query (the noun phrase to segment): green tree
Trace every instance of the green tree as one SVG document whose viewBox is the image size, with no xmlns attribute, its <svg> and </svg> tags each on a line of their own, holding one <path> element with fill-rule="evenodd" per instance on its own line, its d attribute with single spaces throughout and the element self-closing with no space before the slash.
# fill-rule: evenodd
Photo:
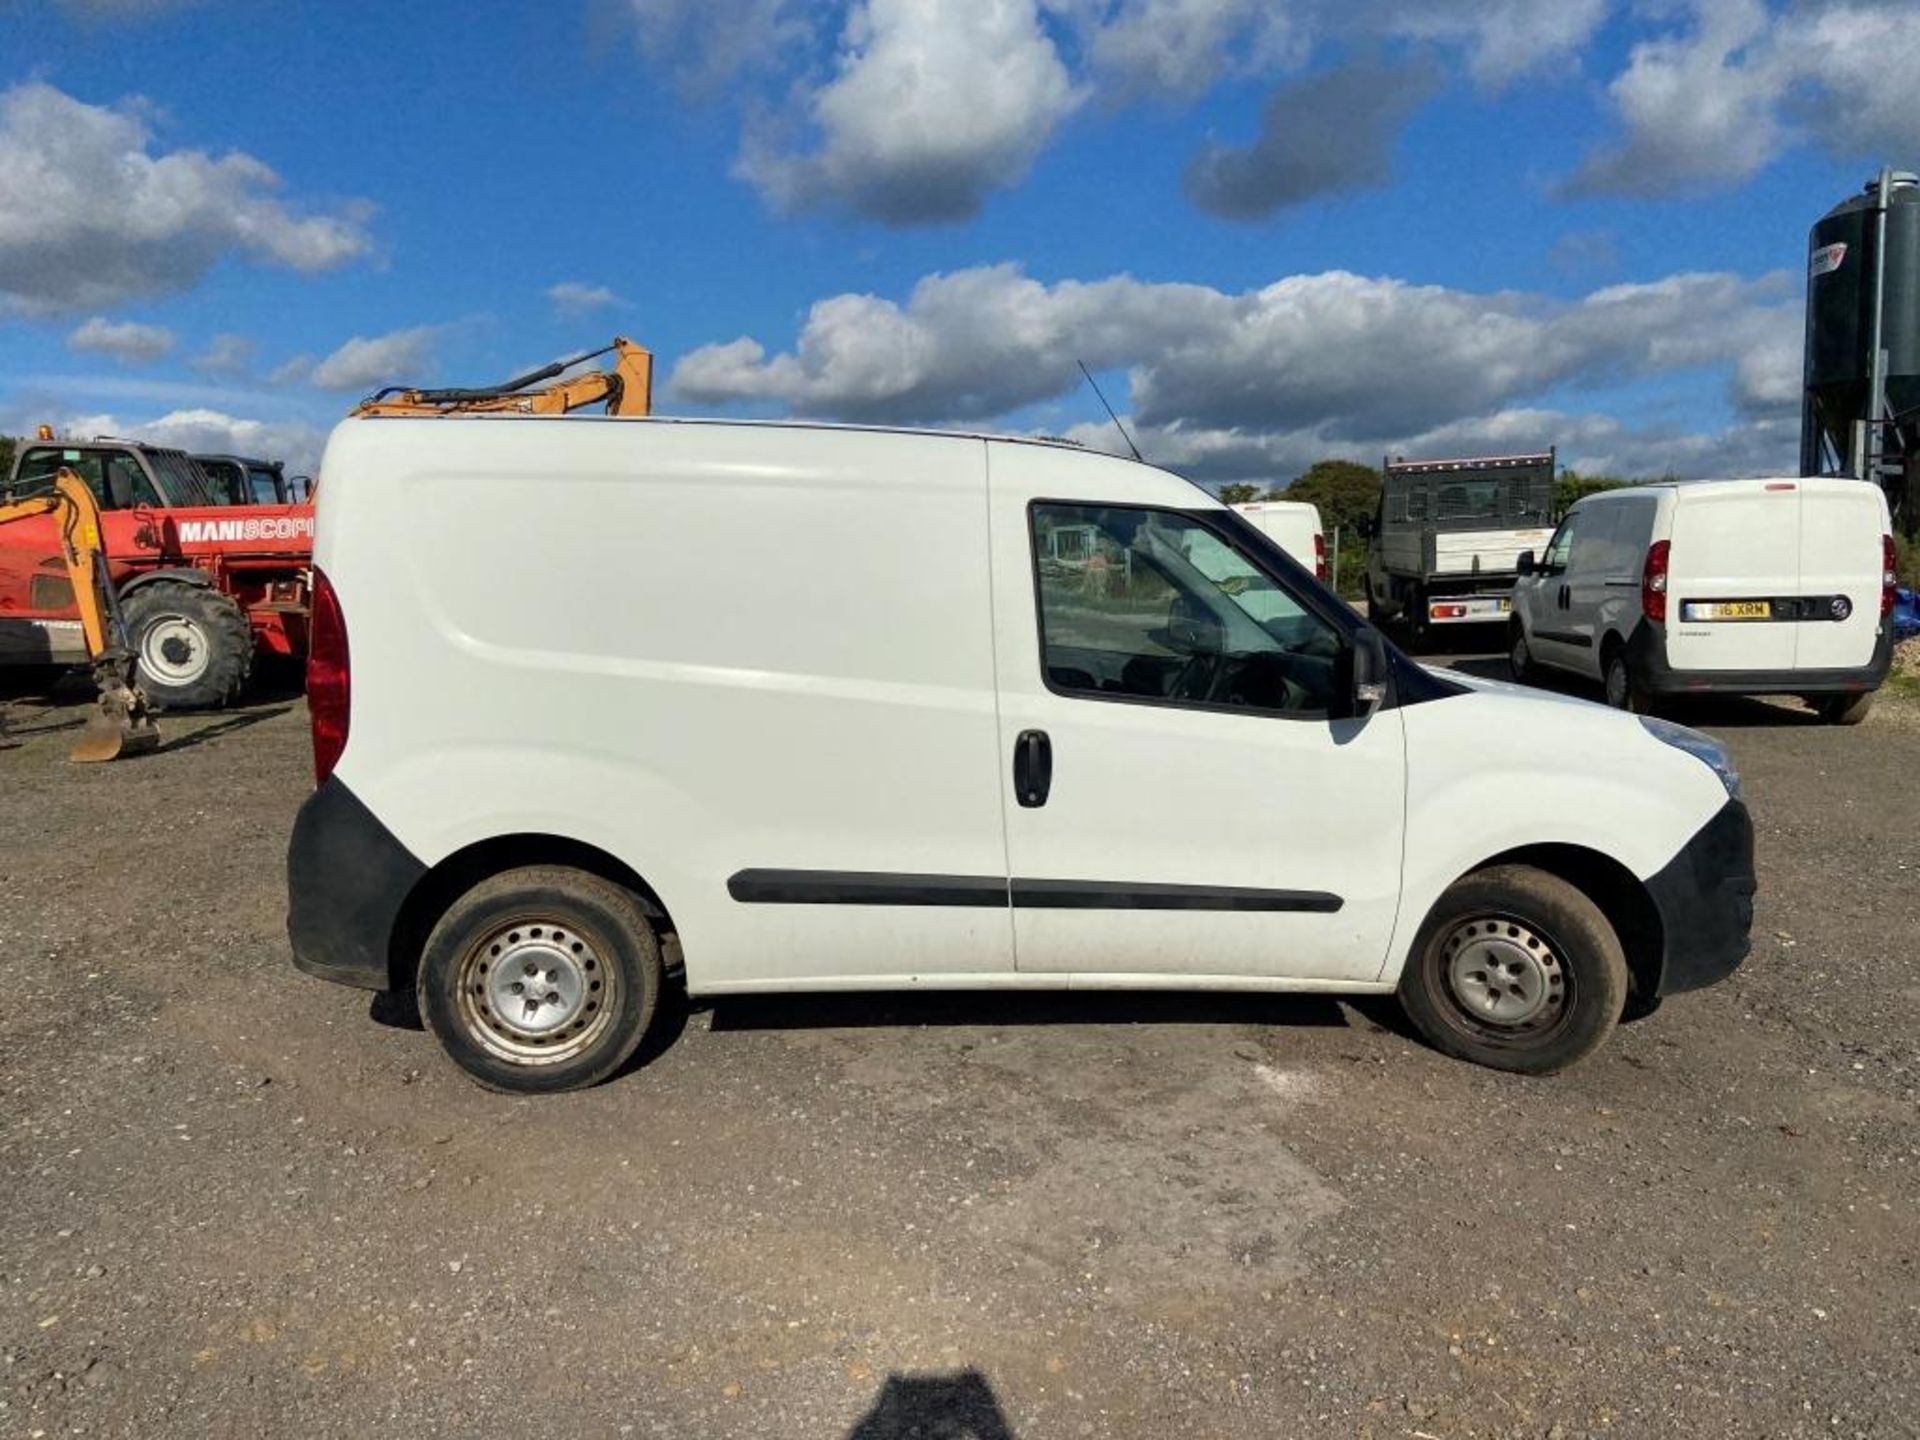
<svg viewBox="0 0 1920 1440">
<path fill-rule="evenodd" d="M 1605 476 L 1584 476 L 1571 468 L 1562 471 L 1555 484 L 1552 513 L 1556 522 L 1565 515 L 1574 503 L 1588 495 L 1624 486 L 1632 482 L 1621 478 Z"/>
<path fill-rule="evenodd" d="M 0 484 L 4 484 L 11 475 L 18 442 L 12 437 L 0 433 Z"/>
<path fill-rule="evenodd" d="M 1323 459 L 1315 463 L 1283 490 L 1276 490 L 1271 498 L 1312 503 L 1319 509 L 1323 528 L 1330 536 L 1337 526 L 1343 533 L 1343 544 L 1357 540 L 1361 522 L 1372 520 L 1378 509 L 1382 484 L 1380 472 L 1372 467 L 1342 459 Z"/>
<path fill-rule="evenodd" d="M 1261 498 L 1261 491 L 1258 485 L 1246 483 L 1232 483 L 1220 487 L 1219 496 L 1224 504 L 1235 505 L 1251 502 Z"/>
</svg>

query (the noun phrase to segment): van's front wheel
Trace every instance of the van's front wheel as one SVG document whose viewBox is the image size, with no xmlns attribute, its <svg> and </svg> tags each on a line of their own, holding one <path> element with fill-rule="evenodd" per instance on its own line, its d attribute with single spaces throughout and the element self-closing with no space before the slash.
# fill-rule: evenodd
<svg viewBox="0 0 1920 1440">
<path fill-rule="evenodd" d="M 561 866 L 514 869 L 483 882 L 454 903 L 431 933 L 420 961 L 417 987 L 422 1017 L 452 1059 L 483 1085 L 506 1092 L 543 1093 L 591 1086 L 616 1071 L 639 1046 L 657 1006 L 662 983 L 661 949 L 651 924 L 632 892 L 594 875 Z"/>
<path fill-rule="evenodd" d="M 1620 1019 L 1628 991 L 1628 971 L 1619 939 L 1597 906 L 1579 890 L 1555 876 L 1526 866 L 1498 866 L 1469 875 L 1452 886 L 1436 905 L 1418 935 L 1398 988 L 1403 1008 L 1428 1041 L 1447 1054 L 1499 1069 L 1532 1074 L 1552 1073 L 1572 1065 L 1600 1046 Z"/>
</svg>

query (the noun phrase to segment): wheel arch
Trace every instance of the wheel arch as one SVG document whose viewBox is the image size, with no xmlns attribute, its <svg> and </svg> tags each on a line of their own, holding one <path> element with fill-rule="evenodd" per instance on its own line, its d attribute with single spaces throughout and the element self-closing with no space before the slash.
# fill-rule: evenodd
<svg viewBox="0 0 1920 1440">
<path fill-rule="evenodd" d="M 556 865 L 585 871 L 633 892 L 657 928 L 664 961 L 670 974 L 680 969 L 679 945 L 675 923 L 655 889 L 627 863 L 595 845 L 564 836 L 542 833 L 518 833 L 484 839 L 449 854 L 417 879 L 400 906 L 388 936 L 387 966 L 390 989 L 412 990 L 420 955 L 434 926 L 459 897 L 493 875 L 530 865 Z"/>
<path fill-rule="evenodd" d="M 1551 874 L 1580 890 L 1601 909 L 1618 936 L 1627 962 L 1631 985 L 1630 1004 L 1651 1004 L 1659 992 L 1664 965 L 1665 941 L 1663 924 L 1652 896 L 1643 882 L 1617 860 L 1601 852 L 1576 844 L 1554 842 L 1523 845 L 1490 857 L 1463 873 L 1460 879 L 1494 867 L 1510 865 L 1527 866 Z"/>
<path fill-rule="evenodd" d="M 118 596 L 123 599 L 134 592 L 160 582 L 181 583 L 208 590 L 216 589 L 212 579 L 205 571 L 192 567 L 171 567 L 144 571 L 135 574 L 117 587 Z"/>
</svg>

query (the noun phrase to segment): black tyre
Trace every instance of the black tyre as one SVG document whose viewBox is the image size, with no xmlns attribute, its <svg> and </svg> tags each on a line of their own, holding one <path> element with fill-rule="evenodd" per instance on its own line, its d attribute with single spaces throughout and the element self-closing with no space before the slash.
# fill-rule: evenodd
<svg viewBox="0 0 1920 1440">
<path fill-rule="evenodd" d="M 1617 643 L 1608 650 L 1603 661 L 1603 679 L 1606 701 L 1609 706 L 1637 714 L 1651 713 L 1652 699 L 1635 681 L 1627 661 L 1625 647 Z"/>
<path fill-rule="evenodd" d="M 134 590 L 121 605 L 135 662 L 135 678 L 151 702 L 160 709 L 202 709 L 222 707 L 236 700 L 249 680 L 255 645 L 248 618 L 234 600 L 211 589 L 177 581 L 157 581 Z"/>
<path fill-rule="evenodd" d="M 1854 694 L 1833 694 L 1811 697 L 1815 709 L 1825 723 L 1842 726 L 1852 726 L 1860 724 L 1872 710 L 1874 695 L 1871 691 Z"/>
<path fill-rule="evenodd" d="M 430 934 L 419 964 L 417 990 L 421 1015 L 451 1059 L 487 1088 L 513 1093 L 548 1093 L 592 1086 L 616 1071 L 637 1049 L 655 1014 L 662 986 L 661 950 L 653 927 L 633 893 L 600 877 L 566 867 L 540 866 L 511 870 L 483 882 L 454 903 Z"/>
<path fill-rule="evenodd" d="M 1497 1069 L 1545 1075 L 1569 1067 L 1600 1047 L 1621 1017 L 1629 989 L 1629 975 L 1618 937 L 1594 902 L 1566 881 L 1527 866 L 1497 866 L 1462 878 L 1441 897 L 1417 936 L 1400 982 L 1399 997 L 1408 1016 L 1429 1042 L 1444 1053 Z"/>
<path fill-rule="evenodd" d="M 1515 621 L 1510 625 L 1508 658 L 1511 675 L 1516 682 L 1529 683 L 1535 678 L 1535 670 L 1524 628 L 1519 622 Z"/>
</svg>

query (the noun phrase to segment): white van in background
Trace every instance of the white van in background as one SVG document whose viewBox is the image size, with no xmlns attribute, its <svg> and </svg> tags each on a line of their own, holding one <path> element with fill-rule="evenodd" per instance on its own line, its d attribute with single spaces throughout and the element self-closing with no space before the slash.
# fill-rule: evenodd
<svg viewBox="0 0 1920 1440">
<path fill-rule="evenodd" d="M 377 989 L 411 989 L 447 1053 L 486 1085 L 530 1092 L 592 1084 L 633 1054 L 672 975 L 694 996 L 864 989 L 1175 990 L 1395 993 L 1436 1047 L 1495 1067 L 1537 1073 L 1570 1065 L 1602 1042 L 1624 1007 L 1715 982 L 1746 954 L 1753 892 L 1752 829 L 1723 750 L 1686 728 L 1414 665 L 1247 520 L 1175 474 L 1071 446 L 964 435 L 776 424 L 512 416 L 346 420 L 329 440 L 318 517 L 308 695 L 319 784 L 296 820 L 288 863 L 294 963 L 317 976 Z"/>
<path fill-rule="evenodd" d="M 1521 680 L 1541 666 L 1598 679 L 1615 707 L 1641 709 L 1663 696 L 1711 693 L 1800 695 L 1831 723 L 1854 724 L 1864 717 L 1890 665 L 1895 560 L 1887 502 L 1879 487 L 1849 478 L 1785 478 L 1649 484 L 1594 494 L 1573 505 L 1541 557 L 1523 557 L 1509 635 L 1511 668 Z"/>
<path fill-rule="evenodd" d="M 1324 583 L 1329 580 L 1328 557 L 1321 517 L 1316 506 L 1305 501 L 1265 500 L 1238 504 L 1232 507 L 1302 566 Z"/>
</svg>

